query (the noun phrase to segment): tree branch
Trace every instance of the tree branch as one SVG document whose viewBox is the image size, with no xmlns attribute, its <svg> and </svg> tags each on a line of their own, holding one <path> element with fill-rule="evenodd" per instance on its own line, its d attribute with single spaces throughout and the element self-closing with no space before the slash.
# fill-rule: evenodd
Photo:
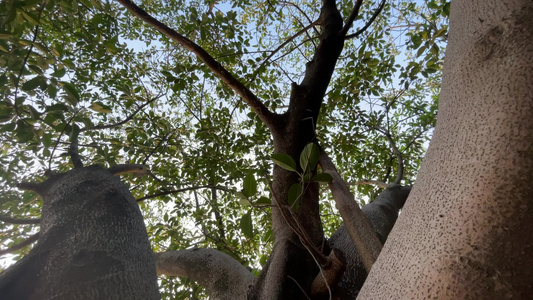
<svg viewBox="0 0 533 300">
<path fill-rule="evenodd" d="M 250 107 L 270 129 L 276 126 L 275 118 L 278 115 L 273 113 L 259 100 L 257 96 L 238 80 L 206 51 L 201 47 L 195 43 L 164 24 L 157 20 L 130 0 L 116 0 L 120 3 L 133 14 L 165 35 L 178 43 L 183 47 L 193 53 L 206 64 L 207 67 L 229 87 L 233 89 L 237 94 L 241 96 Z"/>
<path fill-rule="evenodd" d="M 78 126 L 74 123 L 72 126 L 70 137 L 70 142 L 71 142 L 70 146 L 68 150 L 68 153 L 74 166 L 74 168 L 83 168 L 83 163 L 80 156 L 79 155 L 78 140 L 79 134 L 80 131 Z"/>
<path fill-rule="evenodd" d="M 119 164 L 109 168 L 108 171 L 114 175 L 118 175 L 128 173 L 148 174 L 150 172 L 149 171 L 145 165 L 141 164 Z"/>
<path fill-rule="evenodd" d="M 372 128 L 376 130 L 383 134 L 387 139 L 392 148 L 394 153 L 398 160 L 398 171 L 397 176 L 395 180 L 391 185 L 400 185 L 401 181 L 403 178 L 404 168 L 404 164 L 402 152 L 399 150 L 396 144 L 389 131 L 383 128 L 379 127 L 374 127 Z"/>
<path fill-rule="evenodd" d="M 23 248 L 33 243 L 38 240 L 40 236 L 40 232 L 37 233 L 29 237 L 20 243 L 12 246 L 5 249 L 0 250 L 0 255 L 8 254 Z"/>
<path fill-rule="evenodd" d="M 341 31 L 341 35 L 345 36 L 355 20 L 359 14 L 360 8 L 362 4 L 363 0 L 358 0 L 355 5 L 346 21 L 344 26 Z"/>
<path fill-rule="evenodd" d="M 104 125 L 100 125 L 88 128 L 84 128 L 80 129 L 80 133 L 81 132 L 89 130 L 96 130 L 113 128 L 118 127 L 128 122 L 140 111 L 145 107 L 154 101 L 160 98 L 162 96 L 159 96 L 149 100 L 138 107 L 133 113 L 128 116 L 123 120 L 117 123 L 113 124 Z"/>
<path fill-rule="evenodd" d="M 366 217 L 365 217 L 347 186 L 340 176 L 328 155 L 321 148 L 321 153 L 319 159 L 323 172 L 330 174 L 333 178 L 329 186 L 346 227 L 355 246 L 362 259 L 363 264 L 368 273 L 377 258 L 381 250 L 382 246 L 374 230 Z"/>
<path fill-rule="evenodd" d="M 198 248 L 176 251 L 169 251 L 161 253 L 154 253 L 158 275 L 186 277 L 196 282 L 205 288 L 211 299 L 246 299 L 249 287 L 251 286 L 255 278 L 251 272 L 233 258 L 226 254 L 213 249 L 207 249 Z"/>
<path fill-rule="evenodd" d="M 346 259 L 342 251 L 337 249 L 333 249 L 329 254 L 326 266 L 324 266 L 322 271 L 316 276 L 312 283 L 310 296 L 311 295 L 312 299 L 320 299 L 327 298 L 331 299 L 331 290 L 337 285 L 346 269 Z"/>
<path fill-rule="evenodd" d="M 355 185 L 375 185 L 379 187 L 380 188 L 387 188 L 388 186 L 388 184 L 379 180 L 378 180 L 362 179 L 364 180 L 360 180 L 353 183 Z"/>
<path fill-rule="evenodd" d="M 30 219 L 23 219 L 13 218 L 1 215 L 0 216 L 0 221 L 11 224 L 39 224 L 41 220 L 40 218 Z"/>
<path fill-rule="evenodd" d="M 367 30 L 368 28 L 375 20 L 379 15 L 383 9 L 386 2 L 386 0 L 382 0 L 381 4 L 380 5 L 369 20 L 365 25 L 365 26 L 353 34 L 347 35 L 345 37 L 346 40 L 358 37 L 361 34 Z"/>
<path fill-rule="evenodd" d="M 143 197 L 136 200 L 138 202 L 140 202 L 149 199 L 155 198 L 161 196 L 173 194 L 178 193 L 205 188 L 218 189 L 218 190 L 229 191 L 226 187 L 209 185 L 205 185 L 201 186 L 198 186 L 179 189 L 175 190 L 165 191 L 158 193 L 146 196 Z"/>
<path fill-rule="evenodd" d="M 317 22 L 315 21 L 299 31 L 295 34 L 286 40 L 274 50 L 270 53 L 270 54 L 261 64 L 252 75 L 250 81 L 251 82 L 253 82 L 257 76 L 259 74 L 262 67 L 277 53 L 282 49 L 289 43 L 302 34 L 317 24 Z"/>
</svg>

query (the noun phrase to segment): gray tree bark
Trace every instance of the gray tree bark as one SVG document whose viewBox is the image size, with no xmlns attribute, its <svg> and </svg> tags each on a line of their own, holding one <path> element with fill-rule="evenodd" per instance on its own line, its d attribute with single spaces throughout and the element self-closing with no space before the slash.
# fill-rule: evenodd
<svg viewBox="0 0 533 300">
<path fill-rule="evenodd" d="M 358 299 L 528 299 L 533 292 L 533 241 L 530 236 L 533 225 L 533 114 L 533 2 L 529 0 L 470 0 L 452 2 L 449 41 L 446 53 L 437 127 L 416 182 L 402 213 L 362 289 Z"/>
<path fill-rule="evenodd" d="M 43 299 L 160 299 L 154 260 L 152 254 L 142 215 L 136 202 L 126 186 L 115 176 L 100 166 L 84 167 L 54 176 L 41 184 L 25 184 L 43 197 L 43 205 L 40 237 L 38 243 L 27 256 L 0 275 L 0 294 L 2 299 Z"/>
</svg>

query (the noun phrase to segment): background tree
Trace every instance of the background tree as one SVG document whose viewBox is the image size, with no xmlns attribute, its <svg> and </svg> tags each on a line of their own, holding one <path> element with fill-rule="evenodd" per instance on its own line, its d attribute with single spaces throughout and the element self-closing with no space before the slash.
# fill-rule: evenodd
<svg viewBox="0 0 533 300">
<path fill-rule="evenodd" d="M 3 212 L 2 239 L 5 247 L 20 255 L 28 251 L 16 245 L 38 229 L 20 223 L 36 223 L 19 219 L 40 216 L 41 204 L 32 192 L 21 193 L 13 188 L 22 181 L 42 181 L 43 170 L 62 172 L 72 168 L 67 149 L 76 140 L 79 145 L 78 153 L 85 164 L 97 163 L 111 167 L 123 162 L 149 165 L 150 175 L 125 178 L 143 209 L 154 251 L 206 247 L 224 252 L 259 276 L 251 292 L 257 297 L 302 298 L 309 294 L 314 280 L 322 275 L 331 252 L 326 240 L 342 223 L 330 195 L 316 183 L 308 182 L 315 174 L 316 154 L 307 144 L 320 143 L 358 196 L 368 201 L 376 198 L 379 189 L 371 185 L 354 185 L 376 181 L 380 186 L 410 184 L 415 178 L 426 141 L 434 123 L 439 88 L 442 48 L 446 41 L 449 3 L 442 1 L 409 2 L 325 1 L 321 3 L 273 1 L 234 1 L 227 3 L 204 1 L 171 1 L 136 5 L 127 1 L 120 2 L 141 18 L 130 16 L 119 3 L 92 1 L 3 1 L 0 49 L 2 73 L 0 79 L 3 152 L 2 157 Z M 194 282 L 164 280 L 162 290 L 163 297 L 201 297 L 203 293 Z M 193 259 L 196 251 L 163 253 L 159 260 L 185 258 Z M 210 291 L 209 284 L 199 280 L 206 274 L 172 273 L 198 280 Z M 377 251 L 372 246 L 362 258 L 369 266 Z M 300 160 L 303 149 L 310 149 L 305 163 Z M 278 154 L 273 174 L 271 153 Z M 348 264 L 356 260 L 354 254 L 347 257 Z M 356 286 L 347 289 L 357 294 Z M 332 189 L 339 191 L 333 180 Z"/>
</svg>

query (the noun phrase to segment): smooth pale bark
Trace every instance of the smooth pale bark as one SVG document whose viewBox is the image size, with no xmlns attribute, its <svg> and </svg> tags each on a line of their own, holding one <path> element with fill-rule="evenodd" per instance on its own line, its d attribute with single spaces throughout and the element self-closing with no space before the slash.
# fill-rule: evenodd
<svg viewBox="0 0 533 300">
<path fill-rule="evenodd" d="M 531 233 L 533 226 L 533 82 L 533 2 L 529 0 L 511 1 L 489 0 L 452 1 L 449 41 L 445 61 L 437 127 L 415 185 L 401 215 L 357 299 L 529 299 L 533 292 L 533 241 Z"/>
<path fill-rule="evenodd" d="M 226 254 L 213 249 L 202 249 L 198 248 L 176 251 L 169 251 L 161 253 L 154 253 L 156 264 L 157 273 L 160 275 L 186 277 L 196 282 L 205 288 L 211 299 L 223 300 L 246 299 L 248 291 L 252 284 L 255 278 L 252 273 L 233 258 Z"/>
</svg>

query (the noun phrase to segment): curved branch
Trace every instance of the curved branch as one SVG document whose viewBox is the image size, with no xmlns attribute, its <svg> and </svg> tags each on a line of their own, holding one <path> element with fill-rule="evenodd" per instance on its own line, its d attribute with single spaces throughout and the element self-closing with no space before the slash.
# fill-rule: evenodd
<svg viewBox="0 0 533 300">
<path fill-rule="evenodd" d="M 204 62 L 207 67 L 229 87 L 233 89 L 237 94 L 241 96 L 250 107 L 270 129 L 276 126 L 275 118 L 276 114 L 272 113 L 259 99 L 256 95 L 237 79 L 205 50 L 195 43 L 164 24 L 157 20 L 130 0 L 116 0 L 120 3 L 133 14 L 165 35 L 178 43 L 183 47 L 193 53 Z"/>
<path fill-rule="evenodd" d="M 22 182 L 18 184 L 17 183 L 17 188 L 21 190 L 31 191 L 36 193 L 40 195 L 44 187 L 43 186 L 41 183 L 29 182 Z"/>
<path fill-rule="evenodd" d="M 402 153 L 398 148 L 396 144 L 389 131 L 383 128 L 379 127 L 374 127 L 372 128 L 376 130 L 383 134 L 387 139 L 392 148 L 394 153 L 398 160 L 398 171 L 397 176 L 395 180 L 391 185 L 400 185 L 402 178 L 403 180 L 404 168 L 404 162 Z"/>
<path fill-rule="evenodd" d="M 367 30 L 370 25 L 374 22 L 377 17 L 381 12 L 383 9 L 385 5 L 386 0 L 383 0 L 378 8 L 374 13 L 367 23 L 366 23 L 364 27 L 359 30 L 355 33 L 354 34 L 346 35 L 345 38 L 346 40 L 358 37 L 361 34 Z"/>
<path fill-rule="evenodd" d="M 107 129 L 121 126 L 129 121 L 140 111 L 145 107 L 154 101 L 162 97 L 163 96 L 159 96 L 149 100 L 138 107 L 133 113 L 128 116 L 123 120 L 117 123 L 113 124 L 95 126 L 87 128 L 87 127 L 80 129 L 80 133 L 81 132 L 89 130 L 94 130 Z"/>
<path fill-rule="evenodd" d="M 388 186 L 385 182 L 378 180 L 362 179 L 364 180 L 360 180 L 353 183 L 355 185 L 375 185 L 380 188 L 387 188 Z"/>
<path fill-rule="evenodd" d="M 141 164 L 118 164 L 114 166 L 109 168 L 108 171 L 114 175 L 118 175 L 128 173 L 148 174 L 150 172 L 149 171 L 145 165 Z"/>
<path fill-rule="evenodd" d="M 40 232 L 37 233 L 29 237 L 20 243 L 12 246 L 5 249 L 1 249 L 0 251 L 0 255 L 8 254 L 23 248 L 33 243 L 38 240 L 40 236 Z"/>
<path fill-rule="evenodd" d="M 11 224 L 39 224 L 41 220 L 40 218 L 30 219 L 23 219 L 13 218 L 1 215 L 0 216 L 0 221 Z"/>
<path fill-rule="evenodd" d="M 341 35 L 345 36 L 355 20 L 359 14 L 360 8 L 362 4 L 363 0 L 358 0 L 355 5 L 346 21 L 344 26 L 341 31 Z"/>
<path fill-rule="evenodd" d="M 142 197 L 135 201 L 140 202 L 149 199 L 155 198 L 161 196 L 173 194 L 188 191 L 206 188 L 216 189 L 225 191 L 229 191 L 229 189 L 225 187 L 219 186 L 208 185 L 204 185 L 202 186 L 198 186 L 179 189 L 175 190 L 165 191 L 150 195 Z"/>
<path fill-rule="evenodd" d="M 251 272 L 232 257 L 222 252 L 212 249 L 207 249 L 197 248 L 177 251 L 169 251 L 161 253 L 154 253 L 158 275 L 163 275 L 185 277 L 196 282 L 205 288 L 211 299 L 246 299 L 249 287 L 251 286 L 255 278 Z"/>
</svg>

